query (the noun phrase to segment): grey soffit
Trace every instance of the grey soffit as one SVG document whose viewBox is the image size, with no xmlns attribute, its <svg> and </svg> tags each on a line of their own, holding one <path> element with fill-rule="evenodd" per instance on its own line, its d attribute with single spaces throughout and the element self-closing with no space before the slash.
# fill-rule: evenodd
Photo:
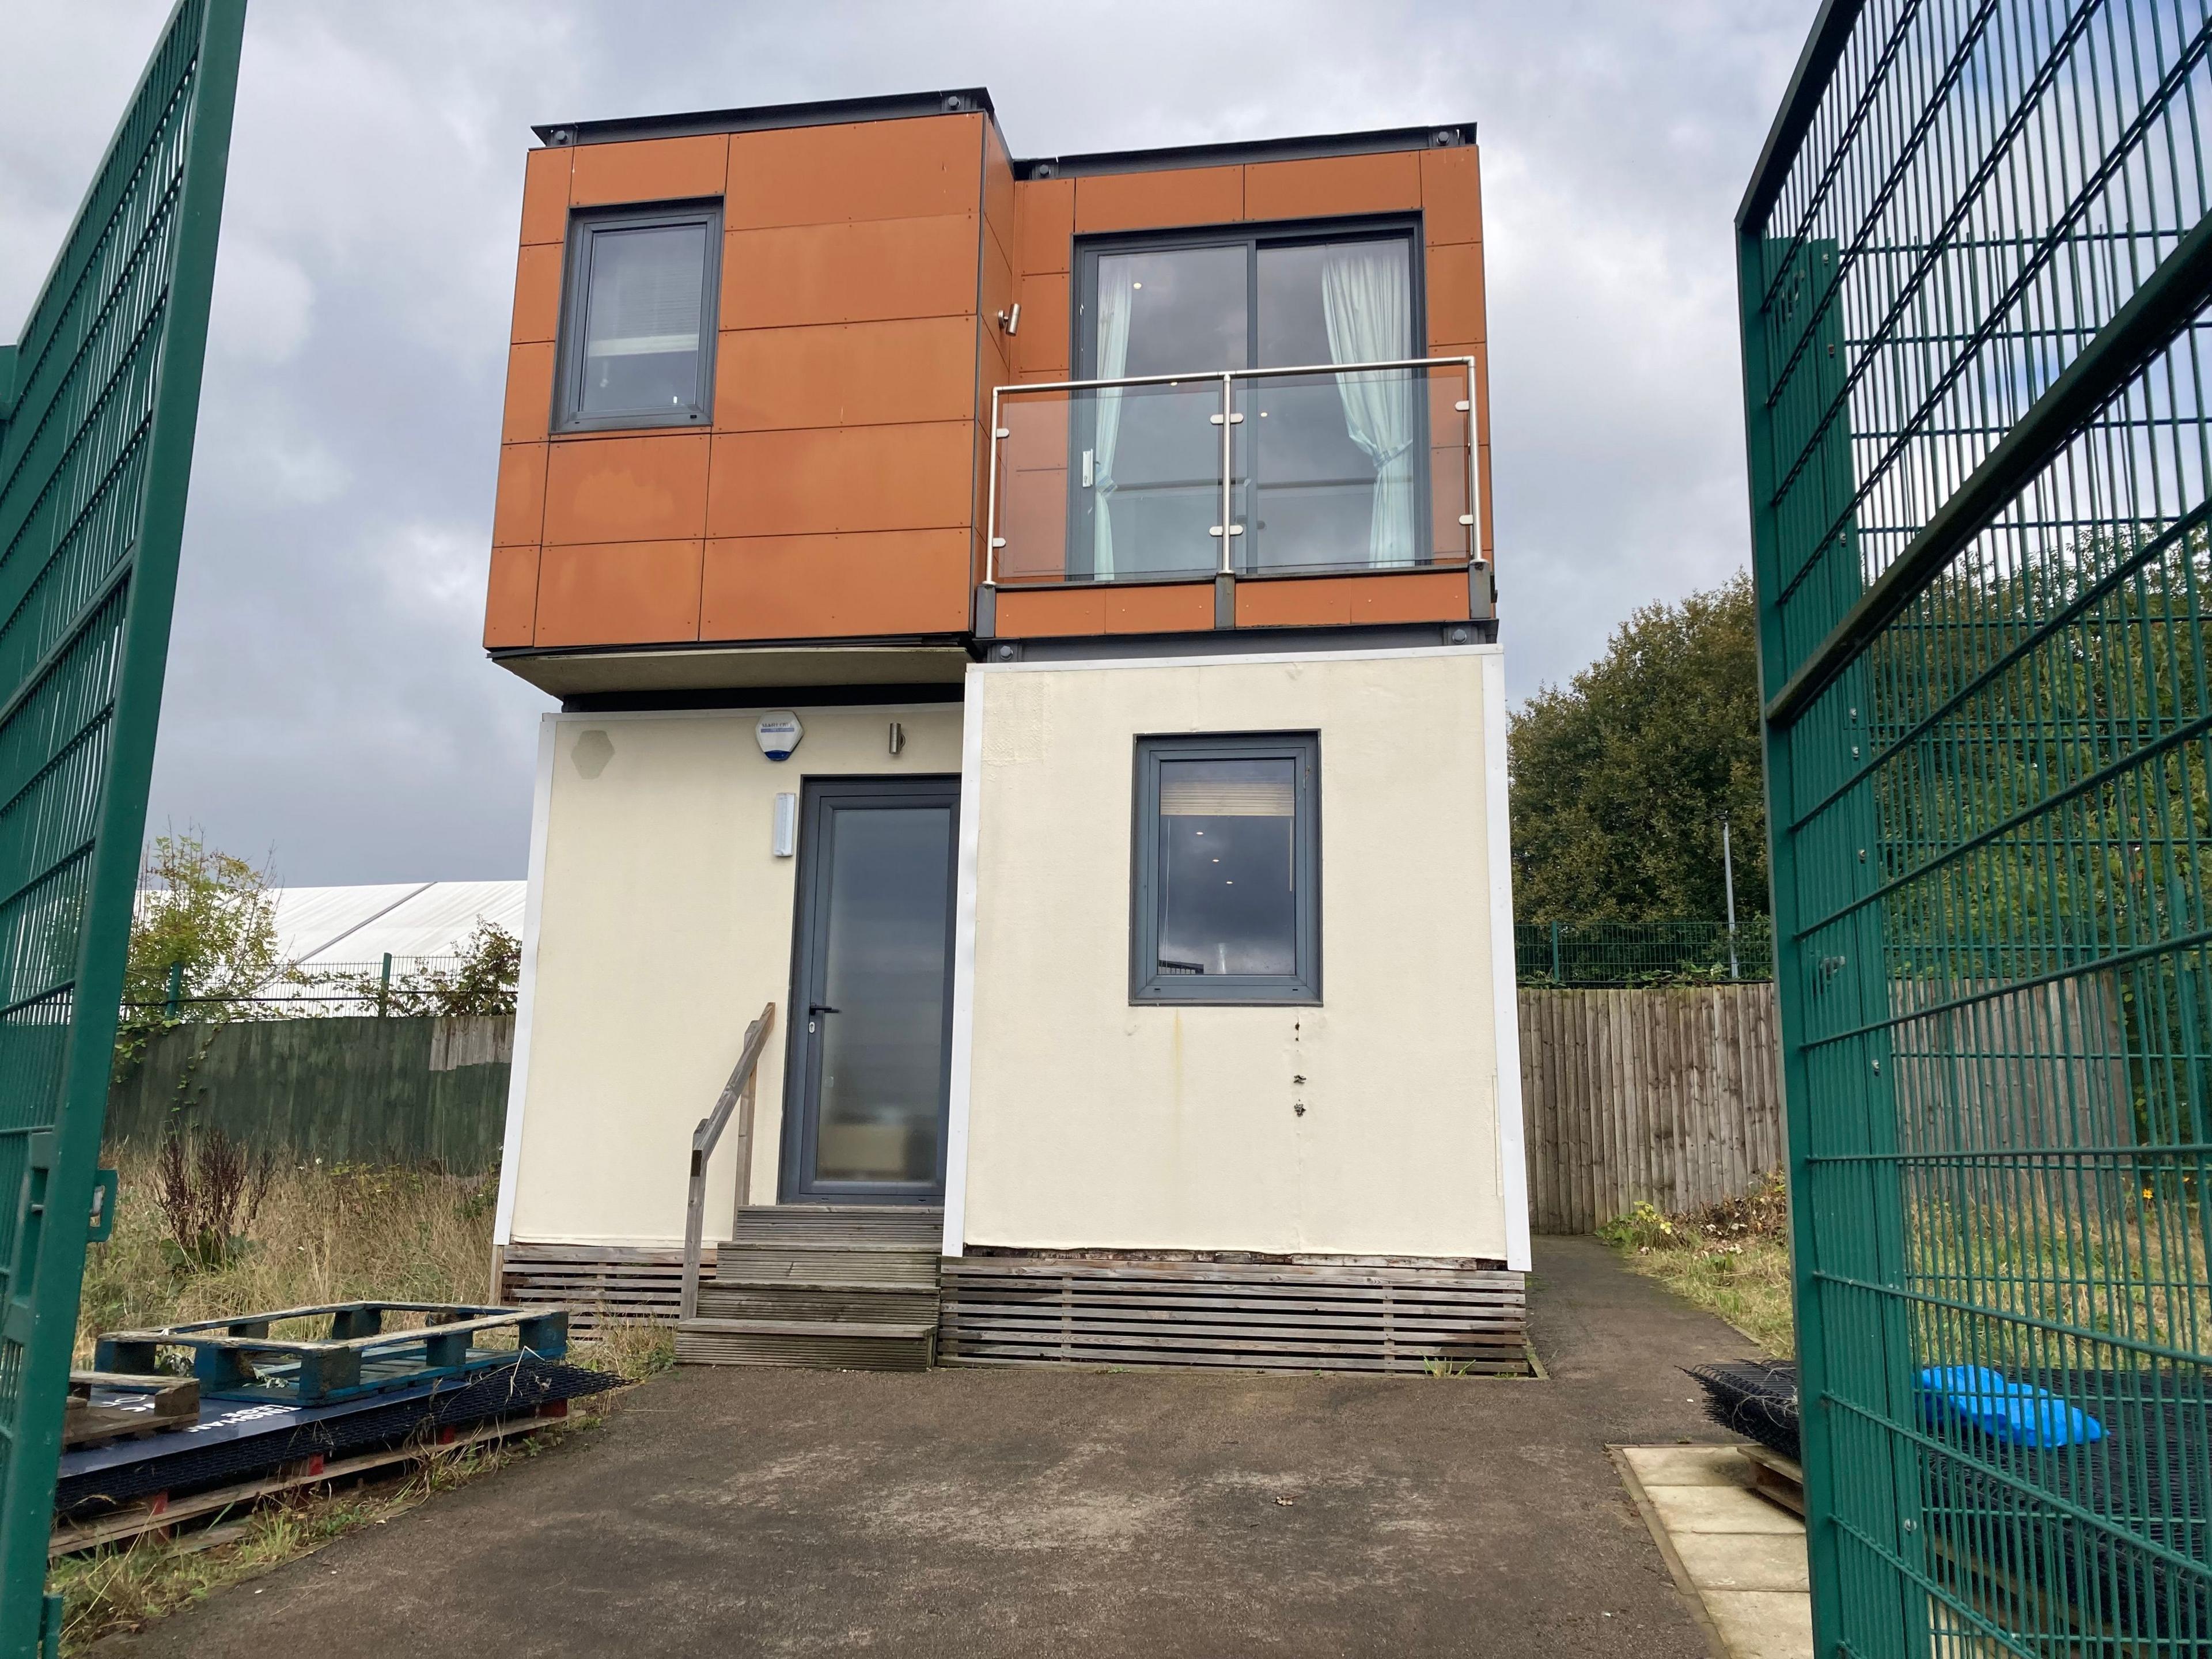
<svg viewBox="0 0 2212 1659">
<path fill-rule="evenodd" d="M 970 659 L 965 647 L 956 641 L 872 641 L 863 643 L 812 641 L 750 647 L 703 647 L 581 650 L 514 650 L 491 653 L 494 661 L 542 690 L 561 697 L 646 691 L 702 691 L 745 688 L 958 684 Z"/>
<path fill-rule="evenodd" d="M 787 129 L 976 112 L 996 116 L 988 88 L 975 87 L 719 110 L 541 124 L 532 129 L 545 146 L 556 147 Z M 1474 144 L 1477 133 L 1474 122 L 1013 160 L 1011 167 L 1018 179 L 1067 177 L 1395 152 Z"/>
</svg>

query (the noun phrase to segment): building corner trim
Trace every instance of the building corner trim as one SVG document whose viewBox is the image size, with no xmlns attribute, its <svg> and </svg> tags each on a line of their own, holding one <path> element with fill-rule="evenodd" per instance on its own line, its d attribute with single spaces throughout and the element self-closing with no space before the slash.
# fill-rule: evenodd
<svg viewBox="0 0 2212 1659">
<path fill-rule="evenodd" d="M 495 1223 L 493 1276 L 489 1294 L 495 1302 L 501 1297 L 501 1265 L 511 1238 L 521 1159 L 521 1136 L 527 1091 L 547 846 L 549 838 L 551 781 L 559 714 L 549 712 L 540 715 L 517 997 L 510 1084 L 502 1141 L 500 1182 Z"/>
<path fill-rule="evenodd" d="M 983 707 L 982 666 L 971 664 L 967 671 L 963 704 L 962 759 L 957 863 L 951 1054 L 949 1066 L 942 1255 L 957 1258 L 963 1255 L 972 1075 Z"/>
<path fill-rule="evenodd" d="M 1504 1213 L 1508 1269 L 1526 1273 L 1532 1265 L 1519 1043 L 1512 890 L 1508 762 L 1508 728 L 1503 654 L 1494 649 L 1483 654 L 1481 678 L 1485 750 L 1486 860 L 1488 871 L 1496 1085 L 1494 1094 L 1500 1196 Z"/>
</svg>

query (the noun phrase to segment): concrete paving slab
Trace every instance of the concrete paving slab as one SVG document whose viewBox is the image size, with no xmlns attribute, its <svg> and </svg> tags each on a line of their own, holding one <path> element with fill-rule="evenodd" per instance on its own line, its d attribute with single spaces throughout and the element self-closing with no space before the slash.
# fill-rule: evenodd
<svg viewBox="0 0 2212 1659">
<path fill-rule="evenodd" d="M 1552 1379 L 1297 1377 L 1057 1370 L 860 1373 L 690 1368 L 631 1392 L 607 1424 L 149 1628 L 100 1645 L 101 1655 L 235 1659 L 303 1650 L 320 1659 L 449 1659 L 456 1652 L 527 1653 L 538 1659 L 645 1652 L 666 1659 L 876 1648 L 907 1659 L 1351 1655 L 1711 1659 L 1707 1629 L 1623 1487 L 1607 1446 L 1703 1442 L 1717 1434 L 1677 1366 L 1740 1356 L 1742 1338 L 1626 1269 L 1595 1240 L 1539 1240 L 1531 1297 L 1532 1334 Z"/>
<path fill-rule="evenodd" d="M 1757 1590 L 1708 1591 L 1703 1599 L 1734 1659 L 1809 1659 L 1814 1651 L 1810 1615 L 1810 1601 L 1808 1594 Z"/>
<path fill-rule="evenodd" d="M 1745 1483 L 1744 1460 L 1730 1445 L 1628 1447 L 1621 1449 L 1646 1488 L 1665 1486 L 1742 1486 Z"/>
<path fill-rule="evenodd" d="M 1675 1486 L 1650 1488 L 1649 1499 L 1671 1532 L 1734 1534 L 1803 1534 L 1803 1522 L 1741 1486 Z"/>
<path fill-rule="evenodd" d="M 1809 1595 L 1807 1552 L 1802 1528 L 1793 1534 L 1717 1533 L 1691 1532 L 1670 1533 L 1670 1540 L 1693 1585 L 1699 1589 L 1789 1591 Z"/>
<path fill-rule="evenodd" d="M 1715 1644 L 1728 1659 L 1812 1659 L 1809 1583 L 1803 1521 L 1749 1489 L 1750 1463 L 1734 1448 L 1701 1449 L 1690 1456 L 1672 1447 L 1622 1447 L 1616 1451 L 1625 1480 L 1684 1590 L 1698 1600 Z"/>
</svg>

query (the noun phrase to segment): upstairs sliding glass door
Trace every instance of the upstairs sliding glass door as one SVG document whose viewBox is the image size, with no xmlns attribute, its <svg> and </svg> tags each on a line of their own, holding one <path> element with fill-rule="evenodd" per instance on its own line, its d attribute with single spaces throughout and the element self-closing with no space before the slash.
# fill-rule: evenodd
<svg viewBox="0 0 2212 1659">
<path fill-rule="evenodd" d="M 1072 404 L 1069 575 L 1103 580 L 1206 574 L 1222 568 L 1222 371 L 1399 361 L 1420 355 L 1413 236 L 1396 231 L 1334 238 L 1247 234 L 1085 248 L 1081 255 L 1077 323 L 1079 379 L 1192 375 L 1188 380 L 1084 392 Z M 1422 370 L 1395 369 L 1267 377 L 1237 381 L 1230 448 L 1232 567 L 1240 572 L 1401 568 L 1425 560 L 1426 379 Z"/>
</svg>

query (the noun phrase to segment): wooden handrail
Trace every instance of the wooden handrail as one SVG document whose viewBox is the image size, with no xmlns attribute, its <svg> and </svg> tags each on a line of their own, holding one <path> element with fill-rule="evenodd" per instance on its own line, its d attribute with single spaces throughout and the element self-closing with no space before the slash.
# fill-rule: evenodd
<svg viewBox="0 0 2212 1659">
<path fill-rule="evenodd" d="M 696 1317 L 702 1250 L 707 1167 L 733 1110 L 738 1115 L 735 1204 L 739 1210 L 749 1201 L 757 1066 L 775 1022 L 775 1006 L 771 1001 L 747 1028 L 740 1056 L 712 1111 L 695 1128 L 690 1152 L 680 1316 L 685 1322 Z"/>
</svg>

